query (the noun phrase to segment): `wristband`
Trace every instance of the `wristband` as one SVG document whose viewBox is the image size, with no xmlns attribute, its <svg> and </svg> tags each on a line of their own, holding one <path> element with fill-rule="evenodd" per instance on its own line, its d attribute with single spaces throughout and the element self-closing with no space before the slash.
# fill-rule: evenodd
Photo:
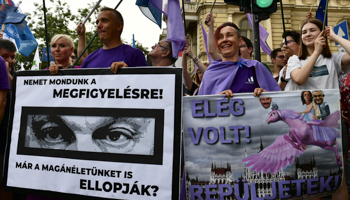
<svg viewBox="0 0 350 200">
<path fill-rule="evenodd" d="M 283 75 L 281 78 L 281 82 L 289 82 L 283 78 Z"/>
</svg>

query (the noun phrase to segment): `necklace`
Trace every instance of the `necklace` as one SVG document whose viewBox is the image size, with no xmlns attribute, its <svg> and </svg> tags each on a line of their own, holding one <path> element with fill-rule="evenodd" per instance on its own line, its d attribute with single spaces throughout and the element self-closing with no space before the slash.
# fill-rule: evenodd
<svg viewBox="0 0 350 200">
<path fill-rule="evenodd" d="M 65 69 L 71 65 L 72 64 L 68 64 L 64 66 L 63 65 L 63 69 Z"/>
</svg>

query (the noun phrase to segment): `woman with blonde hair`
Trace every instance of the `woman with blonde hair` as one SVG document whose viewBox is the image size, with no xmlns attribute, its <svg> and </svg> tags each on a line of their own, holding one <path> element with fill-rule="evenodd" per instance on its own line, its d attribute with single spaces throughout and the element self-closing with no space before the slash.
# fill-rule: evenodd
<svg viewBox="0 0 350 200">
<path fill-rule="evenodd" d="M 51 49 L 52 57 L 54 58 L 55 62 L 50 64 L 50 67 L 45 69 L 49 69 L 51 74 L 56 74 L 58 71 L 58 69 L 66 69 L 70 67 L 73 63 L 71 57 L 74 53 L 74 44 L 73 40 L 70 36 L 63 34 L 58 34 L 54 36 L 53 36 L 51 40 Z M 75 66 L 72 68 L 80 68 L 80 66 Z"/>
</svg>

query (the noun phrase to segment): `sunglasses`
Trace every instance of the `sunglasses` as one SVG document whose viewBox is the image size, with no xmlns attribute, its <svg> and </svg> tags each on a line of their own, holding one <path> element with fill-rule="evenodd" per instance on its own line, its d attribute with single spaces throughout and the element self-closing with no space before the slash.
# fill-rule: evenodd
<svg viewBox="0 0 350 200">
<path fill-rule="evenodd" d="M 287 40 L 287 45 L 291 43 L 292 42 L 296 42 L 293 40 Z M 281 49 L 285 43 L 281 43 L 280 45 Z"/>
<path fill-rule="evenodd" d="M 157 43 L 153 46 L 157 47 L 158 46 L 165 49 L 169 49 L 167 47 L 160 45 L 159 41 L 158 43 Z"/>
</svg>

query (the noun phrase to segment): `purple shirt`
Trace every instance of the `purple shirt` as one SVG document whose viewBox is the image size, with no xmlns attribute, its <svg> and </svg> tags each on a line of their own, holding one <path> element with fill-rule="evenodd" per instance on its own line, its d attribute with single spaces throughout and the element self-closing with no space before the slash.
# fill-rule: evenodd
<svg viewBox="0 0 350 200">
<path fill-rule="evenodd" d="M 0 59 L 0 90 L 8 90 L 10 89 L 10 85 L 9 80 L 7 66 L 5 61 L 1 56 Z"/>
<path fill-rule="evenodd" d="M 88 55 L 84 61 L 82 65 L 82 68 L 106 68 L 110 67 L 113 62 L 122 61 L 123 61 L 129 66 L 127 67 L 147 66 L 146 60 L 144 55 L 142 51 L 136 48 L 134 48 L 128 45 L 122 44 L 115 48 L 111 49 L 106 49 L 101 48 Z"/>
<path fill-rule="evenodd" d="M 81 68 L 81 66 L 75 66 L 72 68 L 66 68 L 69 69 L 74 69 Z M 46 68 L 45 69 L 45 70 L 49 70 L 49 67 L 48 67 Z"/>
<path fill-rule="evenodd" d="M 222 60 L 215 60 L 208 68 L 205 72 L 202 81 L 199 91 L 199 95 L 211 95 L 218 94 L 225 90 L 230 89 L 234 92 L 253 92 L 256 87 L 262 88 L 268 91 L 281 91 L 281 90 L 277 83 L 270 73 L 263 64 L 258 61 L 254 60 L 250 60 L 239 58 L 239 62 L 234 62 L 228 61 L 222 62 Z"/>
<path fill-rule="evenodd" d="M 236 76 L 230 89 L 234 93 L 239 93 L 250 92 L 254 91 L 254 89 L 259 87 L 259 85 L 256 80 L 255 69 L 254 67 L 249 68 L 247 67 L 242 67 L 238 68 Z"/>
</svg>

